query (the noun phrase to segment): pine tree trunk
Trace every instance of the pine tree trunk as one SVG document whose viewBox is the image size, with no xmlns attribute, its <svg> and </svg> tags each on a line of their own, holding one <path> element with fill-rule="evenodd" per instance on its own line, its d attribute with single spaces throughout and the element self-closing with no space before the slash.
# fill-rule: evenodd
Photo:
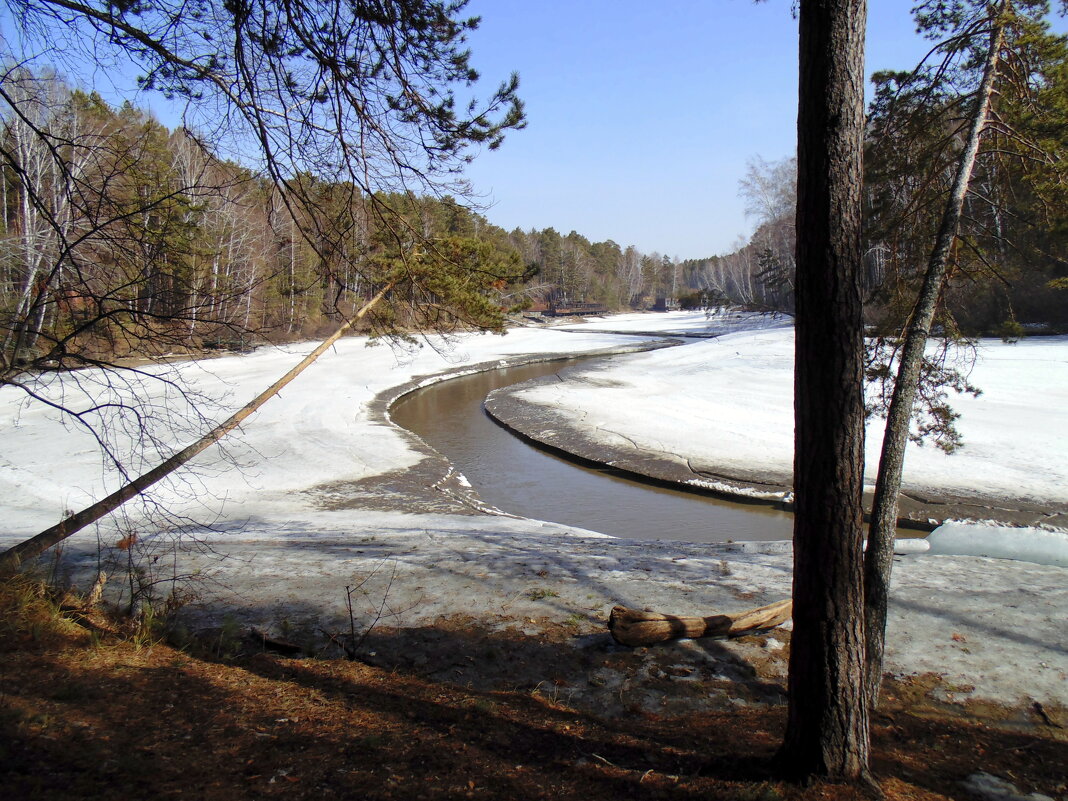
<svg viewBox="0 0 1068 801">
<path fill-rule="evenodd" d="M 794 623 L 789 670 L 789 710 L 786 736 L 779 755 L 780 769 L 791 779 L 817 776 L 853 781 L 866 779 L 869 754 L 868 714 L 863 694 L 862 515 L 864 418 L 863 393 L 863 335 L 860 281 L 860 226 L 862 171 L 865 0 L 802 0 L 800 7 L 800 79 L 798 129 L 797 263 L 795 345 L 795 496 L 793 613 Z"/>
<path fill-rule="evenodd" d="M 114 510 L 130 499 L 140 494 L 234 430 L 246 419 L 308 367 L 385 296 L 393 285 L 388 284 L 365 304 L 355 316 L 340 327 L 284 376 L 229 418 L 189 446 L 173 455 L 156 467 L 125 485 L 105 498 L 70 516 L 54 526 L 0 554 L 0 576 L 16 571 L 26 561 L 33 558 Z"/>
<path fill-rule="evenodd" d="M 1009 3 L 1003 1 L 995 20 L 967 141 L 960 155 L 954 183 L 945 207 L 936 241 L 930 256 L 920 293 L 913 308 L 901 354 L 884 432 L 870 522 L 864 575 L 866 656 L 865 691 L 871 710 L 877 706 L 881 682 L 889 588 L 893 558 L 893 549 L 905 450 L 926 345 L 945 280 L 950 252 L 958 229 L 964 202 L 977 156 L 981 135 L 987 121 L 1004 31 L 1004 15 Z"/>
</svg>

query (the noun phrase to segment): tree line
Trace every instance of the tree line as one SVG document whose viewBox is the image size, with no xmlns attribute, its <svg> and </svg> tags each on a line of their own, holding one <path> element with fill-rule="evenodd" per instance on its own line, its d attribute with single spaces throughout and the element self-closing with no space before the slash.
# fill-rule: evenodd
<svg viewBox="0 0 1068 801">
<path fill-rule="evenodd" d="M 726 255 L 684 261 L 551 229 L 504 231 L 448 193 L 387 189 L 330 170 L 281 172 L 279 163 L 263 169 L 219 157 L 218 139 L 183 126 L 170 130 L 131 104 L 112 109 L 98 95 L 71 88 L 52 73 L 14 65 L 0 75 L 0 212 L 0 368 L 7 378 L 26 367 L 76 366 L 123 357 L 321 335 L 360 306 L 397 267 L 415 277 L 363 326 L 374 333 L 463 324 L 500 329 L 507 311 L 545 302 L 592 303 L 605 309 L 647 308 L 677 298 L 685 308 L 729 304 L 790 312 L 794 310 L 796 160 L 751 161 L 739 191 L 758 227 L 750 239 Z M 1068 325 L 1063 289 L 1068 280 L 1068 208 L 1063 190 L 1068 96 L 1068 65 L 1063 38 L 1050 34 L 1041 15 L 1027 4 L 1007 30 L 993 92 L 993 114 L 983 132 L 935 328 L 953 333 L 1019 336 L 1033 323 L 1063 331 Z M 865 128 L 862 279 L 867 323 L 889 337 L 899 330 L 922 273 L 926 245 L 933 237 L 968 122 L 964 108 L 976 85 L 978 62 L 964 16 L 919 15 L 918 23 L 938 45 L 916 71 L 878 73 Z"/>
<path fill-rule="evenodd" d="M 114 110 L 96 94 L 68 88 L 60 79 L 13 67 L 2 76 L 3 119 L 0 194 L 0 306 L 3 322 L 2 364 L 6 375 L 27 366 L 71 367 L 133 355 L 145 356 L 263 338 L 283 339 L 318 335 L 352 312 L 383 283 L 402 250 L 426 239 L 444 258 L 435 260 L 440 273 L 425 300 L 471 290 L 466 302 L 450 308 L 453 323 L 501 325 L 494 317 L 497 288 L 523 277 L 517 255 L 500 236 L 455 202 L 380 193 L 371 199 L 306 173 L 290 178 L 282 188 L 244 166 L 218 158 L 204 141 L 186 128 L 170 130 L 130 103 Z M 397 326 L 417 325 L 420 303 L 397 304 L 389 322 Z M 283 198 L 284 189 L 300 189 L 292 198 Z M 381 213 L 382 205 L 397 213 L 393 218 Z M 449 280 L 468 284 L 450 291 Z M 458 268 L 443 270 L 450 258 Z"/>
<path fill-rule="evenodd" d="M 664 298 L 678 299 L 685 308 L 729 304 L 790 312 L 794 310 L 796 159 L 751 161 L 739 191 L 758 228 L 749 240 L 725 255 L 683 261 L 552 229 L 504 231 L 451 195 L 373 191 L 306 171 L 278 179 L 220 156 L 202 136 L 182 126 L 171 131 L 130 103 L 113 109 L 96 94 L 71 88 L 53 74 L 11 65 L 0 82 L 3 115 L 0 193 L 0 364 L 8 377 L 26 367 L 78 366 L 123 357 L 320 336 L 360 306 L 410 252 L 432 255 L 418 272 L 423 286 L 397 290 L 392 302 L 363 324 L 366 330 L 396 332 L 443 325 L 500 328 L 507 311 L 548 302 L 589 303 L 611 310 L 653 307 Z M 1068 279 L 1068 208 L 1062 188 L 1068 102 L 1064 38 L 1049 34 L 1040 18 L 1023 14 L 1010 30 L 994 89 L 995 112 L 982 138 L 935 327 L 969 335 L 1019 336 L 1032 324 L 1068 328 L 1063 288 Z M 968 120 L 961 109 L 974 88 L 976 65 L 961 25 L 937 27 L 931 14 L 917 21 L 948 45 L 913 72 L 878 72 L 865 126 L 863 261 L 866 321 L 885 335 L 899 329 L 915 289 Z"/>
<path fill-rule="evenodd" d="M 460 325 L 500 328 L 503 312 L 550 299 L 596 303 L 614 310 L 647 304 L 677 291 L 682 273 L 669 257 L 549 229 L 507 232 L 453 197 L 382 191 L 370 196 L 309 173 L 286 179 L 284 188 L 243 165 L 217 157 L 208 143 L 184 126 L 171 130 L 131 103 L 112 109 L 98 94 L 68 87 L 58 76 L 12 67 L 1 76 L 0 97 L 4 104 L 0 137 L 0 304 L 3 366 L 9 372 L 31 366 L 73 367 L 130 355 L 148 356 L 244 342 L 320 336 L 369 298 L 405 253 L 434 254 L 419 289 L 396 290 L 393 304 L 366 323 L 369 331 L 397 331 Z"/>
</svg>

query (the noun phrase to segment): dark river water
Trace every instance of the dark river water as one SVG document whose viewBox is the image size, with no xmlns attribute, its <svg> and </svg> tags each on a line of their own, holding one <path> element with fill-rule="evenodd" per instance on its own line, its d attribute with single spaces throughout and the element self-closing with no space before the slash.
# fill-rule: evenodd
<svg viewBox="0 0 1068 801">
<path fill-rule="evenodd" d="M 491 390 L 560 371 L 568 363 L 559 361 L 491 371 L 444 381 L 403 397 L 390 411 L 393 421 L 415 433 L 444 456 L 471 482 L 481 499 L 505 512 L 566 524 L 626 538 L 716 542 L 731 540 L 780 540 L 792 537 L 792 515 L 766 507 L 726 502 L 704 496 L 652 486 L 574 464 L 530 446 L 494 423 L 482 409 L 483 400 Z"/>
</svg>

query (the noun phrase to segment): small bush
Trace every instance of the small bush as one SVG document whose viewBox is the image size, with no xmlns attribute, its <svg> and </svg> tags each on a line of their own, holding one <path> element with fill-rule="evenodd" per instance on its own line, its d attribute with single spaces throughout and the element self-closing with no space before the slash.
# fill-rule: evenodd
<svg viewBox="0 0 1068 801">
<path fill-rule="evenodd" d="M 1005 320 L 997 329 L 995 333 L 1004 341 L 1008 343 L 1013 343 L 1017 342 L 1026 335 L 1025 329 L 1019 322 L 1011 318 Z"/>
<path fill-rule="evenodd" d="M 36 646 L 43 648 L 72 637 L 85 634 L 84 630 L 62 616 L 55 594 L 45 583 L 30 576 L 18 574 L 0 580 L 0 652 Z"/>
</svg>

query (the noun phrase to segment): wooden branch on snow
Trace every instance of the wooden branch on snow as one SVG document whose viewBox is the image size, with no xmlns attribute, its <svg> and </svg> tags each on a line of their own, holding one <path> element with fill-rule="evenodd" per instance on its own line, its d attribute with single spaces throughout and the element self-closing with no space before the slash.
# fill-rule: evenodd
<svg viewBox="0 0 1068 801">
<path fill-rule="evenodd" d="M 704 617 L 675 616 L 637 610 L 619 606 L 613 607 L 607 626 L 616 642 L 629 646 L 642 646 L 677 639 L 721 636 L 734 637 L 752 631 L 776 627 L 789 620 L 792 614 L 792 599 L 787 599 L 772 604 L 737 613 L 715 615 Z"/>
</svg>

